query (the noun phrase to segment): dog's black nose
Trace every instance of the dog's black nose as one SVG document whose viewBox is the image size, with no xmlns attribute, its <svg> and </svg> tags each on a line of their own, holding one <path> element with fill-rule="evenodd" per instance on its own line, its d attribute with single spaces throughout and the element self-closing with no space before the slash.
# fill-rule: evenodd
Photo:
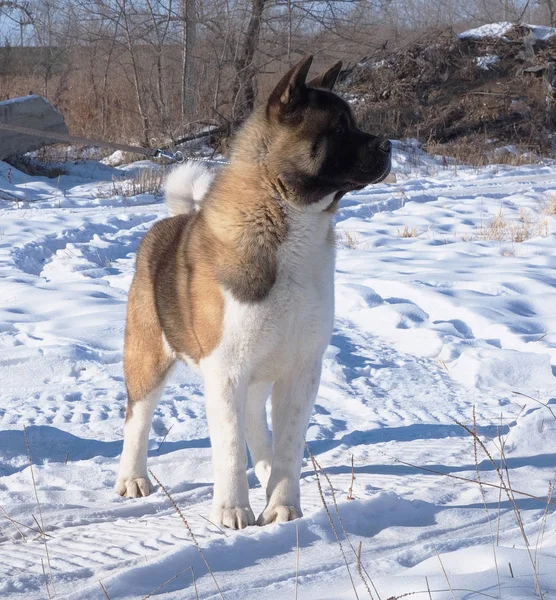
<svg viewBox="0 0 556 600">
<path fill-rule="evenodd" d="M 380 145 L 380 149 L 386 153 L 388 153 L 391 151 L 392 145 L 390 141 L 388 140 L 384 140 Z"/>
</svg>

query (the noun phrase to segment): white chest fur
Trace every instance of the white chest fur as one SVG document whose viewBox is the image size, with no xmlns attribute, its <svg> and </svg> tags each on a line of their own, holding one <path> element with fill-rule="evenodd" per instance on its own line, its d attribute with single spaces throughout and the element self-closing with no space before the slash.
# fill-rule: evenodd
<svg viewBox="0 0 556 600">
<path fill-rule="evenodd" d="M 211 356 L 206 359 L 209 363 L 225 361 L 228 370 L 231 362 L 252 381 L 273 381 L 296 366 L 312 362 L 323 353 L 331 336 L 334 310 L 334 276 L 335 252 L 331 229 L 332 214 L 324 212 L 312 212 L 292 211 L 288 216 L 288 231 L 286 239 L 279 248 L 277 257 L 278 267 L 277 279 L 267 298 L 261 302 L 248 304 L 237 301 L 230 293 L 224 290 L 225 304 L 222 341 Z"/>
</svg>

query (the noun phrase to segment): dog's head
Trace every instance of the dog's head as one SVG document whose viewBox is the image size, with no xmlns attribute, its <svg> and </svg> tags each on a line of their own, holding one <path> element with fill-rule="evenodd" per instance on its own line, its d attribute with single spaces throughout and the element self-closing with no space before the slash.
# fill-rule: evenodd
<svg viewBox="0 0 556 600">
<path fill-rule="evenodd" d="M 312 80 L 306 81 L 313 57 L 309 55 L 284 75 L 270 95 L 264 109 L 255 116 L 254 128 L 246 127 L 250 134 L 257 130 L 259 141 L 256 159 L 264 163 L 272 177 L 276 177 L 288 190 L 293 191 L 292 198 L 298 203 L 309 205 L 335 194 L 336 200 L 345 193 L 383 180 L 389 173 L 391 161 L 391 144 L 388 140 L 367 133 L 358 128 L 349 105 L 337 95 L 331 91 L 338 77 L 342 63 L 338 62 Z M 254 136 L 249 135 L 251 145 Z"/>
</svg>

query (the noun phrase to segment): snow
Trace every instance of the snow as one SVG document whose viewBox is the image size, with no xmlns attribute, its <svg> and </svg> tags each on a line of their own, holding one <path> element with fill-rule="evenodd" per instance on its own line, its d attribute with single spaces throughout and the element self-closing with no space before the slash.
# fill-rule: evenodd
<svg viewBox="0 0 556 600">
<path fill-rule="evenodd" d="M 475 58 L 476 63 L 479 68 L 483 70 L 488 70 L 496 65 L 499 61 L 499 57 L 495 55 L 491 54 L 489 55 L 481 56 Z"/>
<path fill-rule="evenodd" d="M 483 598 L 537 599 L 533 566 L 511 501 L 497 490 L 461 480 L 477 478 L 473 439 L 457 423 L 473 428 L 473 410 L 480 439 L 498 463 L 503 443 L 512 488 L 539 498 L 514 494 L 545 598 L 556 594 L 556 517 L 545 501 L 555 470 L 556 410 L 556 216 L 546 213 L 556 189 L 556 165 L 548 162 L 516 167 L 497 165 L 475 170 L 425 155 L 415 143 L 396 144 L 394 167 L 398 183 L 376 185 L 344 197 L 337 218 L 336 328 L 325 358 L 321 387 L 308 433 L 309 447 L 330 478 L 338 504 L 339 520 L 326 479 L 320 476 L 324 497 L 342 543 L 359 598 L 369 597 L 357 569 L 356 553 L 361 543 L 361 561 L 382 599 L 407 593 L 426 598 L 429 585 L 435 600 Z M 167 213 L 161 199 L 147 193 L 132 197 L 114 196 L 114 180 L 122 185 L 142 169 L 157 169 L 148 160 L 118 167 L 87 161 L 64 164 L 68 174 L 56 179 L 29 176 L 0 162 L 0 597 L 11 600 L 47 598 L 42 563 L 52 573 L 57 598 L 89 600 L 105 599 L 100 580 L 113 600 L 142 598 L 178 574 L 152 596 L 172 600 L 195 597 L 191 566 L 200 599 L 221 597 L 185 525 L 161 489 L 144 500 L 122 500 L 112 491 L 121 446 L 125 395 L 121 363 L 126 300 L 139 241 L 152 224 Z M 301 489 L 304 517 L 296 522 L 224 533 L 207 521 L 212 491 L 210 449 L 199 377 L 182 366 L 178 367 L 154 416 L 148 465 L 172 495 L 187 520 L 226 600 L 295 598 L 297 537 L 299 541 L 298 597 L 307 600 L 342 600 L 356 597 L 309 459 L 303 467 Z M 477 460 L 482 482 L 498 485 L 501 480 L 480 447 Z M 255 513 L 264 508 L 264 495 L 250 469 L 251 498 Z M 37 506 L 23 427 L 27 432 L 41 512 Z M 45 526 L 47 541 L 38 534 L 34 517 Z M 351 485 L 354 500 L 346 500 Z"/>
<path fill-rule="evenodd" d="M 46 99 L 36 94 L 28 94 L 30 95 L 19 97 L 15 97 L 10 99 L 2 100 L 0 102 L 0 106 L 6 106 L 16 104 L 23 103 L 32 99 L 39 98 L 48 103 Z"/>
<path fill-rule="evenodd" d="M 471 38 L 478 39 L 487 37 L 498 38 L 502 38 L 514 28 L 517 24 L 509 22 L 498 22 L 483 25 L 477 28 L 471 29 L 459 34 L 459 38 Z M 528 24 L 521 24 L 521 26 L 530 30 L 536 39 L 546 41 L 556 36 L 556 28 L 547 26 L 543 26 Z"/>
<path fill-rule="evenodd" d="M 468 30 L 459 34 L 459 38 L 472 38 L 495 37 L 502 37 L 514 27 L 514 23 L 508 22 L 500 22 L 498 23 L 491 23 L 483 25 L 479 27 Z"/>
</svg>

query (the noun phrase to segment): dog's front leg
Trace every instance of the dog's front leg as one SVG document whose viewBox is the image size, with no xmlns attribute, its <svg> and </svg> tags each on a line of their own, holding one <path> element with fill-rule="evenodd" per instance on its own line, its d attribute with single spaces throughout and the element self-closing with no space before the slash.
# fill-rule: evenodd
<svg viewBox="0 0 556 600">
<path fill-rule="evenodd" d="M 214 476 L 213 508 L 211 517 L 215 522 L 234 529 L 242 529 L 256 522 L 249 504 L 247 473 L 247 454 L 245 436 L 245 412 L 247 393 L 247 384 L 236 381 L 229 377 L 219 375 L 211 369 L 205 372 L 205 387 L 206 409 L 211 441 Z"/>
<path fill-rule="evenodd" d="M 274 522 L 290 521 L 302 516 L 300 504 L 300 485 L 299 481 L 305 444 L 305 435 L 318 389 L 321 371 L 321 357 L 310 365 L 291 374 L 287 378 L 275 382 L 272 394 L 272 416 L 274 452 L 270 477 L 267 489 L 267 506 L 258 519 L 258 524 L 263 525 Z"/>
</svg>

